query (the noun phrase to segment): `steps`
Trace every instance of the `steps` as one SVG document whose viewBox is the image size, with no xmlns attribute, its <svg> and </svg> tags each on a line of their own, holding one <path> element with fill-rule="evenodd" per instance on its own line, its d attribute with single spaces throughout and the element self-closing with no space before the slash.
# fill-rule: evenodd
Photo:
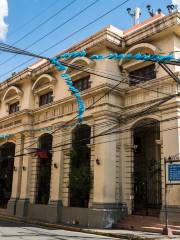
<svg viewBox="0 0 180 240">
<path fill-rule="evenodd" d="M 163 229 L 165 226 L 165 225 L 161 223 L 158 217 L 142 216 L 134 215 L 130 215 L 120 221 L 114 226 L 116 229 L 120 229 L 133 230 L 149 232 L 156 233 L 162 233 Z M 178 224 L 172 224 L 168 226 L 171 228 L 174 235 L 180 235 L 180 223 Z"/>
</svg>

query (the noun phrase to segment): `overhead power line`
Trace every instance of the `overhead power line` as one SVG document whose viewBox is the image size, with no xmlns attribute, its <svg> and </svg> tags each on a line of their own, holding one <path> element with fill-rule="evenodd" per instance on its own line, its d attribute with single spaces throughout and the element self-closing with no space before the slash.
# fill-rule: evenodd
<svg viewBox="0 0 180 240">
<path fill-rule="evenodd" d="M 75 35 L 83 30 L 88 27 L 97 22 L 109 14 L 118 9 L 125 4 L 131 0 L 126 0 L 117 5 L 113 8 L 100 16 L 95 19 L 82 27 L 77 30 L 73 32 L 69 35 L 67 36 L 63 39 L 57 42 L 41 52 L 41 53 L 38 54 L 40 55 L 46 53 L 47 51 L 55 47 L 61 43 Z M 1 77 L 5 76 L 13 71 L 14 71 L 18 68 L 32 61 L 35 58 L 32 58 L 18 65 L 9 71 L 5 73 L 0 76 Z"/>
<path fill-rule="evenodd" d="M 76 140 L 75 143 L 80 143 L 88 140 L 95 139 L 99 137 L 101 137 L 116 134 L 121 134 L 130 131 L 130 129 L 128 128 L 124 129 L 120 129 L 111 131 L 105 131 L 102 133 L 93 136 L 87 137 L 89 138 L 84 138 L 80 140 Z M 58 144 L 54 146 L 52 146 L 52 149 L 56 149 L 62 147 L 64 149 L 60 149 L 53 151 L 55 150 L 51 150 L 52 153 L 57 152 L 63 151 L 69 149 L 69 148 L 72 144 L 72 140 L 70 141 L 62 144 Z M 136 129 L 142 129 L 142 127 L 151 126 L 155 125 L 155 123 L 153 122 L 149 122 L 147 123 L 143 123 L 139 126 L 140 127 L 136 126 Z M 13 156 L 9 156 L 12 157 L 17 157 L 24 156 L 37 153 L 35 152 L 37 151 L 32 152 L 17 154 Z M 104 141 L 100 142 L 90 143 L 90 145 L 95 145 L 117 141 L 117 139 L 113 139 L 115 140 Z M 160 130 L 160 132 L 171 131 L 175 129 L 179 129 L 179 127 L 175 126 L 177 127 L 167 128 Z M 179 117 L 178 116 L 168 119 L 161 120 L 158 122 L 167 122 L 172 120 L 179 119 Z M 63 147 L 68 147 L 66 148 Z M 127 139 L 126 137 L 125 139 Z"/>
<path fill-rule="evenodd" d="M 115 84 L 115 89 L 116 87 L 117 86 L 121 83 L 121 82 L 117 82 L 119 83 L 116 85 Z M 105 96 L 103 96 L 99 99 L 97 100 L 99 101 Z M 97 102 L 92 103 L 95 104 Z M 113 86 L 112 90 L 114 88 Z M 71 65 L 71 67 L 72 67 L 72 66 Z M 106 95 L 106 94 L 105 93 L 105 95 Z M 90 105 L 90 107 L 91 107 L 91 106 Z"/>
<path fill-rule="evenodd" d="M 94 75 L 102 77 L 107 79 L 112 80 L 117 82 L 126 83 L 128 78 L 121 74 L 118 76 L 110 74 L 111 76 L 110 76 L 106 73 L 108 72 L 104 73 L 101 71 L 96 70 L 96 71 L 91 68 L 89 68 L 85 66 L 68 63 L 67 61 L 61 61 L 62 64 L 68 67 L 88 73 Z M 34 54 L 11 46 L 6 44 L 0 44 L 0 51 L 16 52 L 17 54 L 21 54 L 29 56 L 33 56 L 35 57 L 49 60 L 49 58 L 39 55 Z M 165 95 L 171 96 L 172 95 L 158 90 L 155 90 L 151 88 L 145 87 L 141 85 L 138 85 L 138 87 L 143 89 L 146 90 L 158 93 Z M 139 79 L 147 80 L 151 80 L 144 77 L 135 75 L 131 75 L 131 76 L 141 78 Z M 119 77 L 123 78 L 123 81 L 122 79 L 120 80 L 112 77 L 112 76 Z"/>
<path fill-rule="evenodd" d="M 104 94 L 99 98 L 95 101 L 87 108 L 85 109 L 87 110 L 93 107 L 97 102 L 101 101 L 102 97 L 103 98 L 108 94 L 114 89 L 120 85 L 120 83 L 117 84 L 109 89 L 109 90 L 106 91 L 105 94 Z M 70 120 L 63 124 L 61 128 L 63 128 L 63 127 L 68 125 L 70 123 L 76 119 L 77 115 Z M 36 142 L 35 140 L 31 145 L 28 146 L 24 149 L 27 149 L 34 145 Z M 51 134 L 53 134 L 59 130 L 59 128 L 51 132 Z"/>
<path fill-rule="evenodd" d="M 28 25 L 36 19 L 40 17 L 40 16 L 44 14 L 51 8 L 55 6 L 56 6 L 57 3 L 59 3 L 59 0 L 54 0 L 56 1 L 51 2 L 47 7 L 42 9 L 42 11 L 41 11 L 36 15 L 35 15 L 31 18 L 25 22 L 12 32 L 9 34 L 7 35 L 10 36 L 11 36 L 18 32 L 18 31 L 23 29 L 24 27 Z"/>
<path fill-rule="evenodd" d="M 96 0 L 90 4 L 71 17 L 67 20 L 61 23 L 47 33 L 42 36 L 38 39 L 33 42 L 27 46 L 24 50 L 26 50 L 38 43 L 42 40 L 50 35 L 62 27 L 66 24 L 74 19 L 84 12 L 86 11 L 94 5 L 98 3 L 101 0 Z M 49 21 L 63 11 L 68 7 L 77 1 L 78 0 L 73 0 L 63 8 L 60 10 L 54 15 L 50 17 L 45 21 L 33 29 L 33 30 L 26 34 L 17 41 L 12 44 L 15 44 L 19 42 L 24 39 L 32 33 L 38 29 Z M 15 55 L 2 62 L 1 64 L 0 62 L 0 66 L 4 65 L 5 64 L 16 57 L 16 55 Z"/>
</svg>

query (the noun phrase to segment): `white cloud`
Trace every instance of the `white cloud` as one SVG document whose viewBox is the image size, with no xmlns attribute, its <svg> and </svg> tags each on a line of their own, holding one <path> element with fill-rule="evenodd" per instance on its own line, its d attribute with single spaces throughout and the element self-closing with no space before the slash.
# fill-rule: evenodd
<svg viewBox="0 0 180 240">
<path fill-rule="evenodd" d="M 178 11 L 180 11 L 180 0 L 172 0 L 172 2 L 174 5 L 178 5 L 177 6 Z"/>
<path fill-rule="evenodd" d="M 7 0 L 0 0 L 0 40 L 4 40 L 3 41 L 6 39 L 6 35 L 8 30 L 8 26 L 5 21 L 5 17 L 9 16 L 8 15 L 8 4 Z"/>
</svg>

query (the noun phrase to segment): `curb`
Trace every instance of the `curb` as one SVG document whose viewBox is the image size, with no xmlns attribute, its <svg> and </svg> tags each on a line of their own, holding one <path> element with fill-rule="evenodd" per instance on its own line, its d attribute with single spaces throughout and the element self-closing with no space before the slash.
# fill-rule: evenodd
<svg viewBox="0 0 180 240">
<path fill-rule="evenodd" d="M 93 230 L 80 228 L 78 227 L 64 225 L 58 224 L 49 223 L 33 220 L 22 218 L 4 215 L 0 215 L 0 220 L 3 220 L 11 222 L 21 223 L 25 223 L 49 228 L 58 229 L 69 231 L 79 232 L 97 235 L 102 236 L 111 237 L 120 239 L 137 240 L 162 240 L 177 239 L 176 237 L 170 238 L 171 237 L 159 236 L 150 237 L 144 236 L 138 236 L 134 234 L 126 234 L 110 233 Z"/>
</svg>

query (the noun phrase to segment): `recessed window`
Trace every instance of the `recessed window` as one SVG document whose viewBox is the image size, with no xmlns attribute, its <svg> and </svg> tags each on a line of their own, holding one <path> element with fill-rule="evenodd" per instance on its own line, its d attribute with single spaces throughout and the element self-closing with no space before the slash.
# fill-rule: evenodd
<svg viewBox="0 0 180 240">
<path fill-rule="evenodd" d="M 15 102 L 17 103 L 10 104 L 9 107 L 9 114 L 11 114 L 19 111 L 19 102 Z"/>
<path fill-rule="evenodd" d="M 40 96 L 39 99 L 39 106 L 42 106 L 47 104 L 53 102 L 53 92 L 51 92 L 53 91 L 49 92 Z"/>
<path fill-rule="evenodd" d="M 76 88 L 80 91 L 82 91 L 87 89 L 91 87 L 90 80 L 90 76 L 86 76 L 88 77 L 84 77 L 80 79 L 73 82 L 75 88 Z"/>
<path fill-rule="evenodd" d="M 151 80 L 156 78 L 155 64 L 153 64 L 148 66 L 147 66 L 140 69 L 138 69 L 129 73 L 129 85 L 133 86 L 134 85 L 138 84 L 142 82 Z"/>
</svg>

